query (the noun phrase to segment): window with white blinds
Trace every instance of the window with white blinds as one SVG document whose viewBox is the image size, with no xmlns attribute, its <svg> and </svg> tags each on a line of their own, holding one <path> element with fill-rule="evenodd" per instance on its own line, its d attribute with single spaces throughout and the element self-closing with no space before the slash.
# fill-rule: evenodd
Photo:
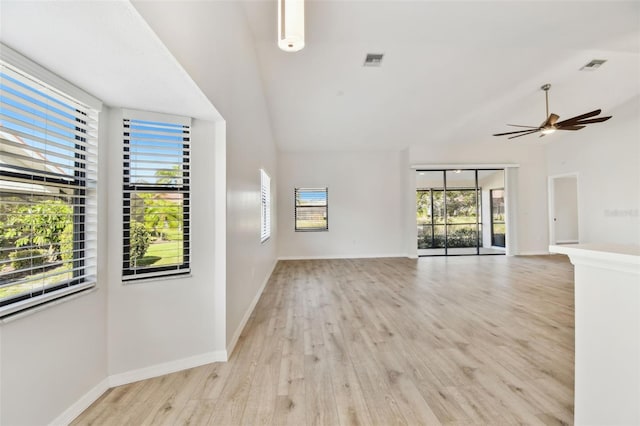
<svg viewBox="0 0 640 426">
<path fill-rule="evenodd" d="M 294 193 L 295 197 L 295 231 L 328 231 L 328 188 L 296 188 Z"/>
<path fill-rule="evenodd" d="M 4 316 L 96 285 L 96 223 L 97 219 L 95 186 L 97 175 L 97 141 L 98 111 L 26 73 L 8 63 L 0 61 L 0 316 Z"/>
<path fill-rule="evenodd" d="M 261 242 L 267 241 L 271 234 L 271 201 L 270 178 L 268 174 L 262 169 L 260 170 L 261 182 Z"/>
<path fill-rule="evenodd" d="M 127 280 L 188 273 L 190 266 L 190 128 L 190 120 L 185 118 L 157 116 L 147 113 L 126 112 L 128 116 L 123 121 L 123 279 Z"/>
</svg>

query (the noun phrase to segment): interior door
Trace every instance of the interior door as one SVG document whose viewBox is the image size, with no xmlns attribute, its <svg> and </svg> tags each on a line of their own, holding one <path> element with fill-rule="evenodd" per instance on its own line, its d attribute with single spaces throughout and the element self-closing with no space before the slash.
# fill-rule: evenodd
<svg viewBox="0 0 640 426">
<path fill-rule="evenodd" d="M 577 176 L 566 176 L 553 179 L 554 184 L 553 193 L 553 209 L 554 207 L 553 221 L 555 241 L 552 243 L 559 244 L 578 243 L 579 239 L 578 216 L 577 183 Z"/>
</svg>

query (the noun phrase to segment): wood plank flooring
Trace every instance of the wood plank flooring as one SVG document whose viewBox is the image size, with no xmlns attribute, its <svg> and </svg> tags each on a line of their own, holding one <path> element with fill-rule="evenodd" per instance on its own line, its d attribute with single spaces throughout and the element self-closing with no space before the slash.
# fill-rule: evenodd
<svg viewBox="0 0 640 426">
<path fill-rule="evenodd" d="M 111 389 L 75 420 L 76 425 L 302 425 L 573 424 L 574 344 L 573 268 L 564 256 L 514 257 L 490 256 L 482 257 L 284 261 L 279 262 L 228 363 L 216 363 Z"/>
</svg>

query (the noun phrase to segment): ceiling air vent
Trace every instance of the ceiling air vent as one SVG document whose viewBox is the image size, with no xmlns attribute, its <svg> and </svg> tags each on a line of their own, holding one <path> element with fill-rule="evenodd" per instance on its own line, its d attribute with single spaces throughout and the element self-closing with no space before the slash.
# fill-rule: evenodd
<svg viewBox="0 0 640 426">
<path fill-rule="evenodd" d="M 603 64 L 607 61 L 603 59 L 594 59 L 588 63 L 581 68 L 580 69 L 580 70 L 587 71 L 593 71 L 597 69 Z"/>
<path fill-rule="evenodd" d="M 381 64 L 384 54 L 367 53 L 365 60 L 363 65 L 366 66 L 375 67 L 379 67 Z"/>
</svg>

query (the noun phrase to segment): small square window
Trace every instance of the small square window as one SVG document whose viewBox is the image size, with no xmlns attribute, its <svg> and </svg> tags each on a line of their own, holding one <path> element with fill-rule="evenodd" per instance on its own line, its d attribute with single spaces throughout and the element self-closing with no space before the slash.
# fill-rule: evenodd
<svg viewBox="0 0 640 426">
<path fill-rule="evenodd" d="M 328 188 L 295 188 L 295 231 L 328 231 Z"/>
</svg>

